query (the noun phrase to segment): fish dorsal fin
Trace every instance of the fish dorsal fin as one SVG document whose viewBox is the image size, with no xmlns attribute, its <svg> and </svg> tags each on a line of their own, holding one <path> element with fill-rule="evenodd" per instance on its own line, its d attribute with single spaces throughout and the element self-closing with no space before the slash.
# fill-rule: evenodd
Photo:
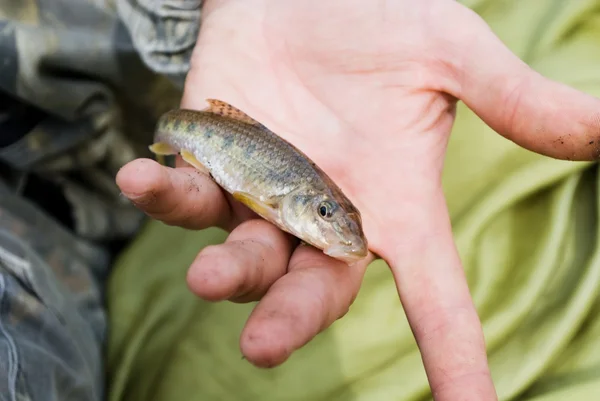
<svg viewBox="0 0 600 401">
<path fill-rule="evenodd" d="M 262 127 L 262 124 L 251 117 L 242 111 L 231 105 L 223 101 L 218 100 L 214 99 L 207 99 L 208 107 L 204 109 L 204 111 L 245 122 L 245 123 L 260 126 Z"/>
</svg>

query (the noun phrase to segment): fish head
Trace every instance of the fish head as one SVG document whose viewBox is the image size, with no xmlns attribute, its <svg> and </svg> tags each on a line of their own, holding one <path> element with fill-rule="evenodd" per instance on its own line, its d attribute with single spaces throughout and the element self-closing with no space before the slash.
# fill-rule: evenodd
<svg viewBox="0 0 600 401">
<path fill-rule="evenodd" d="M 284 223 L 292 233 L 306 242 L 322 250 L 325 254 L 350 264 L 367 257 L 368 251 L 368 245 L 363 231 L 361 216 L 358 210 L 347 200 L 340 200 L 328 193 L 317 193 L 311 192 L 291 194 L 283 204 L 282 216 Z"/>
</svg>

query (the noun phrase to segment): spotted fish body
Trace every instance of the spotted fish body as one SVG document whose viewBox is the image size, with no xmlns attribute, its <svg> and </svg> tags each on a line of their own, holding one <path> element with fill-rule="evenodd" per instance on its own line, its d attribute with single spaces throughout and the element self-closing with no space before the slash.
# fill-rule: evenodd
<svg viewBox="0 0 600 401">
<path fill-rule="evenodd" d="M 271 222 L 283 230 L 320 249 L 331 256 L 349 263 L 362 259 L 367 255 L 367 242 L 364 236 L 360 213 L 340 189 L 320 168 L 298 149 L 241 111 L 223 101 L 209 99 L 209 107 L 200 111 L 180 109 L 167 112 L 158 120 L 154 143 L 150 148 L 154 153 L 163 155 L 180 153 L 183 159 L 196 168 L 209 174 L 216 183 L 263 218 Z"/>
<path fill-rule="evenodd" d="M 286 194 L 301 185 L 313 184 L 325 188 L 324 182 L 308 159 L 304 158 L 287 143 L 277 139 L 264 128 L 250 125 L 238 120 L 227 118 L 211 113 L 199 112 L 191 110 L 175 110 L 164 115 L 159 122 L 155 139 L 159 142 L 169 142 L 172 146 L 189 151 L 202 165 L 208 169 L 216 182 L 230 193 L 238 191 L 261 195 L 267 198 Z"/>
</svg>

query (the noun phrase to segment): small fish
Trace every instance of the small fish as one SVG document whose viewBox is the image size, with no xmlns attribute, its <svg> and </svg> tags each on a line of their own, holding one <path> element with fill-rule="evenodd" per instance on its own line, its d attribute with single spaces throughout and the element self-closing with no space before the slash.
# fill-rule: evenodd
<svg viewBox="0 0 600 401">
<path fill-rule="evenodd" d="M 332 257 L 350 264 L 367 257 L 368 244 L 363 231 L 360 212 L 327 175 L 301 151 L 240 110 L 220 100 L 207 99 L 209 106 L 201 111 L 181 109 L 167 111 L 158 121 L 153 145 L 149 149 L 159 156 L 179 154 L 189 164 L 206 173 L 221 187 L 264 219 Z"/>
</svg>

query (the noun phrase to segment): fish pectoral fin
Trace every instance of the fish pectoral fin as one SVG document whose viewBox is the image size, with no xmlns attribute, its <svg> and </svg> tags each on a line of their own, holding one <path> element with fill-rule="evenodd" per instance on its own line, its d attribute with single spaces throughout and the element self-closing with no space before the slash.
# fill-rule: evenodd
<svg viewBox="0 0 600 401">
<path fill-rule="evenodd" d="M 210 175 L 210 172 L 207 167 L 203 164 L 190 152 L 186 150 L 181 150 L 181 155 L 183 160 L 203 173 Z"/>
<path fill-rule="evenodd" d="M 179 153 L 172 146 L 166 143 L 162 142 L 158 142 L 149 146 L 149 150 L 153 153 L 157 155 L 173 155 Z"/>
<path fill-rule="evenodd" d="M 203 110 L 204 111 L 209 112 L 241 121 L 249 124 L 258 126 L 263 127 L 263 125 L 248 115 L 244 112 L 233 106 L 223 101 L 218 100 L 214 99 L 207 99 L 208 107 Z"/>
<path fill-rule="evenodd" d="M 160 165 L 167 165 L 165 158 L 167 156 L 177 154 L 177 151 L 170 145 L 166 143 L 162 142 L 158 142 L 149 146 L 149 150 L 156 155 L 156 159 Z"/>
<path fill-rule="evenodd" d="M 268 220 L 273 221 L 277 220 L 277 211 L 279 204 L 278 197 L 272 198 L 266 201 L 262 201 L 257 197 L 248 193 L 244 192 L 233 192 L 232 195 L 236 200 L 245 205 L 253 211 Z"/>
</svg>

